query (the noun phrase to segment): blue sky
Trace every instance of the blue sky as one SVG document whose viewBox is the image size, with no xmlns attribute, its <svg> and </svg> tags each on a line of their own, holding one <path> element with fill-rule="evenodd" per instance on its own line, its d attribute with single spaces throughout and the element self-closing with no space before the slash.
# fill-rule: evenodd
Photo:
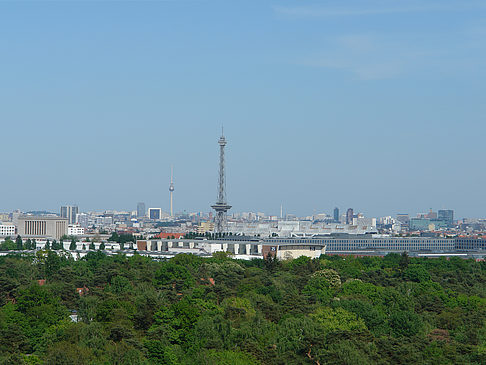
<svg viewBox="0 0 486 365">
<path fill-rule="evenodd" d="M 3 148 L 0 211 L 46 209 L 56 211 L 61 204 L 77 203 L 81 210 L 135 209 L 137 201 L 168 210 L 169 165 L 174 164 L 176 211 L 207 211 L 216 198 L 218 151 L 217 141 L 223 123 L 227 140 L 227 196 L 235 211 L 260 211 L 277 215 L 283 202 L 285 212 L 303 215 L 351 207 L 368 215 L 391 215 L 445 208 L 455 209 L 458 217 L 486 217 L 486 172 L 484 168 L 486 121 L 486 3 L 482 1 L 367 1 L 179 1 L 0 1 L 0 118 Z"/>
</svg>

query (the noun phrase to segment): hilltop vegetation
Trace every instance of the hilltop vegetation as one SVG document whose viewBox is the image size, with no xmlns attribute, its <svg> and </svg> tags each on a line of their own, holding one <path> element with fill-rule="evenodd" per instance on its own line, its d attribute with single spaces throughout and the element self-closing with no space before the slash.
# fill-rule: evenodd
<svg viewBox="0 0 486 365">
<path fill-rule="evenodd" d="M 96 250 L 77 262 L 50 251 L 41 251 L 35 257 L 9 256 L 0 258 L 0 363 L 7 364 L 308 364 L 486 364 L 486 263 L 460 259 L 414 259 L 394 254 L 383 257 L 362 258 L 322 256 L 317 261 L 302 257 L 288 262 L 270 260 L 236 261 L 221 253 L 210 259 L 199 258 L 191 255 L 179 255 L 170 260 L 159 262 L 143 257 L 107 256 Z M 77 315 L 77 323 L 69 315 Z"/>
</svg>

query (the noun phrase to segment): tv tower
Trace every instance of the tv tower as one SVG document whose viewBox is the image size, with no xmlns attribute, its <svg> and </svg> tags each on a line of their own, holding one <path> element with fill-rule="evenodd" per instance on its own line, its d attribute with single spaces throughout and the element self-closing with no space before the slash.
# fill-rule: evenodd
<svg viewBox="0 0 486 365">
<path fill-rule="evenodd" d="M 173 167 L 171 164 L 171 177 L 169 189 L 170 199 L 170 216 L 173 217 L 173 194 L 174 190 L 173 175 Z"/>
<path fill-rule="evenodd" d="M 222 134 L 218 142 L 220 149 L 219 176 L 218 192 L 217 201 L 215 204 L 211 206 L 216 212 L 215 223 L 215 232 L 220 233 L 224 232 L 226 225 L 226 215 L 231 206 L 227 204 L 226 199 L 226 195 L 225 170 L 224 149 L 227 143 L 222 129 Z"/>
</svg>

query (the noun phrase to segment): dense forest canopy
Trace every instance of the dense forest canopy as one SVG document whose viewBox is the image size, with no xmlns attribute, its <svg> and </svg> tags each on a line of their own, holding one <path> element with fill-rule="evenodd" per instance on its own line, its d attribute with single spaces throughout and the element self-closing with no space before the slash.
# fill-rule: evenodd
<svg viewBox="0 0 486 365">
<path fill-rule="evenodd" d="M 98 250 L 77 261 L 49 250 L 39 252 L 34 256 L 0 256 L 0 364 L 341 364 L 486 364 L 486 263 L 457 258 L 445 259 L 418 259 L 396 254 L 379 257 L 344 257 L 324 255 L 314 260 L 303 257 L 290 261 L 264 260 L 238 261 L 221 252 L 208 259 L 182 254 L 168 260 L 156 261 L 140 256 L 107 256 Z"/>
</svg>

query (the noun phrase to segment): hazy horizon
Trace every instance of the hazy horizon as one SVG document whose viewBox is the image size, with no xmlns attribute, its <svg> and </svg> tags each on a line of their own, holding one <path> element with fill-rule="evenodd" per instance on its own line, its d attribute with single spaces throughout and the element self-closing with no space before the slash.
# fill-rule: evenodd
<svg viewBox="0 0 486 365">
<path fill-rule="evenodd" d="M 43 2 L 0 2 L 0 46 L 3 54 L 0 87 L 3 152 L 0 211 L 43 210 L 58 212 L 61 205 L 77 203 L 81 210 L 135 210 L 137 202 L 168 211 L 170 166 L 175 165 L 174 211 L 209 211 L 216 198 L 218 167 L 218 140 L 223 124 L 228 144 L 226 150 L 227 196 L 232 212 L 257 211 L 279 216 L 281 203 L 285 212 L 301 216 L 324 212 L 330 214 L 337 205 L 342 213 L 349 207 L 368 216 L 383 216 L 453 208 L 456 217 L 486 217 L 485 172 L 480 161 L 484 160 L 486 60 L 486 4 L 478 1 L 333 1 L 181 1 Z"/>
</svg>

